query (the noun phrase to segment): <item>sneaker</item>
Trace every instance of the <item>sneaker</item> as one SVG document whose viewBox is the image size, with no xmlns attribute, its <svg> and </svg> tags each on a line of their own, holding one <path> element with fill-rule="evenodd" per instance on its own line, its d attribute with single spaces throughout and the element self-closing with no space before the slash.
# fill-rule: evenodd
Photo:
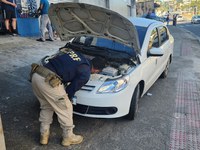
<svg viewBox="0 0 200 150">
<path fill-rule="evenodd" d="M 6 34 L 10 35 L 14 35 L 13 34 L 10 30 L 6 30 Z"/>
<path fill-rule="evenodd" d="M 44 42 L 46 41 L 41 38 L 37 39 L 36 40 L 36 41 L 43 42 Z"/>
<path fill-rule="evenodd" d="M 19 34 L 13 33 L 12 34 L 13 36 L 17 36 Z"/>
<path fill-rule="evenodd" d="M 46 41 L 52 41 L 53 42 L 55 40 L 51 39 L 46 39 Z"/>
<path fill-rule="evenodd" d="M 76 135 L 74 134 L 69 137 L 67 137 L 63 138 L 61 145 L 62 144 L 64 146 L 70 146 L 72 144 L 79 144 L 83 141 L 83 137 L 80 135 Z"/>
<path fill-rule="evenodd" d="M 17 36 L 18 34 L 16 29 L 12 31 L 14 32 L 12 34 L 13 36 Z"/>
</svg>

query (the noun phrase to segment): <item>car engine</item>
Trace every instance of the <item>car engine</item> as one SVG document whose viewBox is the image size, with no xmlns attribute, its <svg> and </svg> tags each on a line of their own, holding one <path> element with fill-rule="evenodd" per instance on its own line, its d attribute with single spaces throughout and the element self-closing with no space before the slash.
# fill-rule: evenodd
<svg viewBox="0 0 200 150">
<path fill-rule="evenodd" d="M 122 63 L 118 61 L 119 62 L 115 61 L 109 61 L 111 60 L 105 62 L 108 62 L 106 63 L 106 67 L 98 74 L 103 75 L 111 77 L 118 77 L 123 75 L 127 73 L 134 65 L 132 62 L 132 65 L 126 63 Z"/>
</svg>

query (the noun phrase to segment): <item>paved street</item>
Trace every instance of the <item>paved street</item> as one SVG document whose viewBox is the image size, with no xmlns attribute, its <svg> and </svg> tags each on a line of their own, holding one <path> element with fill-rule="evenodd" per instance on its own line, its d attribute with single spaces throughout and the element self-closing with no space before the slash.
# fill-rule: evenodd
<svg viewBox="0 0 200 150">
<path fill-rule="evenodd" d="M 73 150 L 169 150 L 178 150 L 182 149 L 189 150 L 196 150 L 200 149 L 200 71 L 200 44 L 196 37 L 179 27 L 168 26 L 175 39 L 175 44 L 173 60 L 169 72 L 169 76 L 165 79 L 159 79 L 148 92 L 151 95 L 146 95 L 139 101 L 139 112 L 137 118 L 133 121 L 128 121 L 124 118 L 112 119 L 103 119 L 87 118 L 74 115 L 75 132 L 84 135 L 84 142 L 79 145 L 71 146 L 66 148 L 60 145 L 61 139 L 61 129 L 58 123 L 55 115 L 54 122 L 51 127 L 50 143 L 46 146 L 39 145 L 39 123 L 38 119 L 39 113 L 39 104 L 32 92 L 31 85 L 28 80 L 31 63 L 39 61 L 45 55 L 54 53 L 60 47 L 64 46 L 65 42 L 60 41 L 40 43 L 31 38 L 0 36 L 0 62 L 1 66 L 0 75 L 0 112 L 2 119 L 7 150 L 64 150 L 68 149 Z"/>
<path fill-rule="evenodd" d="M 176 26 L 187 30 L 188 31 L 189 31 L 200 39 L 200 24 L 193 24 L 189 21 L 190 22 L 179 22 L 181 23 Z"/>
</svg>

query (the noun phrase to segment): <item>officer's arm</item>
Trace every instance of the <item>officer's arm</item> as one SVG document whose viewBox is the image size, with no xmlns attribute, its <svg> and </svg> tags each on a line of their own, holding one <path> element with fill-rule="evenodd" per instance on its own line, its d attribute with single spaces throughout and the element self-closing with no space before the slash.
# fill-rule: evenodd
<svg viewBox="0 0 200 150">
<path fill-rule="evenodd" d="M 90 75 L 90 67 L 88 65 L 84 64 L 82 66 L 81 64 L 77 70 L 76 76 L 75 77 L 72 82 L 71 82 L 69 86 L 67 86 L 66 91 L 68 95 L 69 99 L 70 99 L 74 96 L 75 92 L 81 89 L 81 87 L 87 83 L 89 79 Z"/>
</svg>

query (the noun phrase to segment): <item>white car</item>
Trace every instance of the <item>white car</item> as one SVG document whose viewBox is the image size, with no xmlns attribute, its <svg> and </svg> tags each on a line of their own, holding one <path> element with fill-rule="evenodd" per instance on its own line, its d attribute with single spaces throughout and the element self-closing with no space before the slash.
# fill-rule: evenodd
<svg viewBox="0 0 200 150">
<path fill-rule="evenodd" d="M 183 21 L 184 20 L 182 15 L 177 15 L 177 21 Z"/>
<path fill-rule="evenodd" d="M 194 23 L 200 23 L 200 15 L 196 15 L 192 17 L 191 22 L 192 23 L 196 24 Z"/>
<path fill-rule="evenodd" d="M 162 22 L 141 18 L 132 18 L 128 19 L 113 11 L 104 8 L 82 3 L 61 3 L 57 4 L 52 4 L 49 11 L 50 18 L 57 32 L 60 36 L 61 40 L 66 40 L 73 39 L 65 45 L 65 47 L 83 53 L 87 58 L 102 57 L 107 60 L 107 66 L 98 74 L 92 74 L 86 85 L 82 87 L 82 89 L 76 92 L 75 96 L 77 97 L 76 101 L 73 101 L 74 113 L 83 116 L 99 118 L 115 118 L 125 116 L 130 120 L 134 119 L 138 109 L 138 101 L 147 91 L 160 76 L 164 78 L 167 76 L 169 66 L 172 60 L 174 40 L 168 29 Z M 44 62 L 48 61 L 48 57 L 45 57 Z"/>
</svg>

